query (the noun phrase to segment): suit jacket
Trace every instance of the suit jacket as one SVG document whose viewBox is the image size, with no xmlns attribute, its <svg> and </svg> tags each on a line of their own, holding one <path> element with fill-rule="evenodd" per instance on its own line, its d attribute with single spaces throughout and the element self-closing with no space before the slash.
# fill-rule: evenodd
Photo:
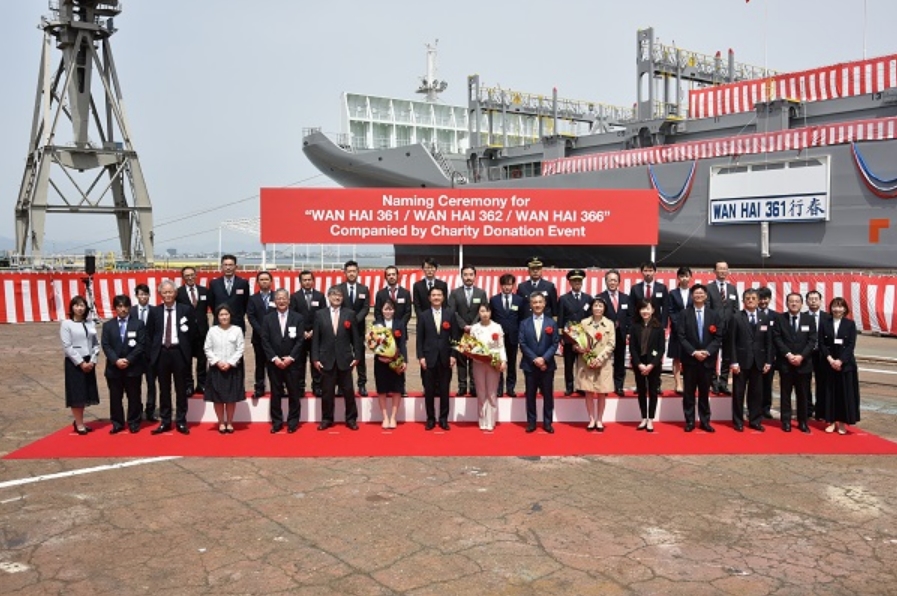
<svg viewBox="0 0 897 596">
<path fill-rule="evenodd" d="M 490 303 L 492 311 L 492 320 L 501 326 L 508 341 L 516 345 L 519 341 L 519 327 L 524 309 L 525 300 L 517 294 L 513 293 L 510 294 L 510 304 L 511 308 L 506 313 L 504 303 L 504 296 L 501 292 L 490 298 Z"/>
<path fill-rule="evenodd" d="M 725 287 L 725 301 L 719 290 L 718 280 L 714 280 L 706 284 L 708 297 L 707 304 L 710 308 L 721 313 L 727 322 L 739 309 L 738 291 L 736 286 L 732 283 L 726 282 Z"/>
<path fill-rule="evenodd" d="M 770 324 L 770 318 L 757 310 L 756 314 L 757 320 L 756 328 L 752 328 L 747 311 L 737 312 L 730 321 L 728 336 L 732 357 L 732 364 L 737 364 L 744 370 L 755 366 L 761 370 L 766 364 L 772 365 L 774 361 L 774 354 L 772 340 L 774 326 Z"/>
<path fill-rule="evenodd" d="M 555 285 L 551 282 L 541 277 L 537 285 L 534 285 L 531 278 L 517 285 L 516 293 L 524 298 L 525 306 L 523 318 L 529 317 L 532 313 L 529 304 L 529 296 L 534 291 L 538 291 L 542 292 L 546 299 L 546 309 L 542 315 L 552 317 L 558 313 L 558 294 Z"/>
<path fill-rule="evenodd" d="M 471 293 L 471 304 L 468 306 L 464 285 L 453 290 L 449 296 L 448 307 L 455 312 L 456 323 L 460 329 L 473 324 L 479 319 L 479 307 L 483 304 L 488 303 L 488 297 L 483 289 L 473 286 Z"/>
<path fill-rule="evenodd" d="M 429 292 L 427 288 L 427 280 L 424 278 L 414 283 L 412 287 L 412 295 L 416 317 L 420 318 L 422 312 L 426 310 L 430 309 Z M 448 300 L 449 292 L 447 283 L 440 279 L 434 278 L 434 287 L 442 288 L 445 300 Z"/>
<path fill-rule="evenodd" d="M 803 312 L 798 314 L 798 329 L 796 333 L 791 323 L 791 314 L 787 312 L 780 315 L 778 324 L 774 326 L 773 335 L 773 340 L 778 356 L 778 363 L 781 371 L 786 372 L 793 370 L 802 373 L 809 373 L 813 372 L 812 353 L 817 341 L 817 334 L 813 318 L 810 314 Z M 803 357 L 801 365 L 795 369 L 784 356 L 789 353 Z"/>
<path fill-rule="evenodd" d="M 267 362 L 271 362 L 276 357 L 282 357 L 290 356 L 295 360 L 299 360 L 299 355 L 303 345 L 305 324 L 302 315 L 292 310 L 287 310 L 285 329 L 281 332 L 279 313 L 276 308 L 264 317 L 261 326 L 261 340 Z"/>
<path fill-rule="evenodd" d="M 348 286 L 346 282 L 342 282 L 336 286 L 341 289 L 343 294 L 343 308 L 347 308 L 354 312 L 357 324 L 364 330 L 366 318 L 370 310 L 371 302 L 371 295 L 368 287 L 362 284 L 356 282 L 354 289 L 355 289 L 354 302 L 350 303 L 349 298 Z"/>
<path fill-rule="evenodd" d="M 400 354 L 404 357 L 406 363 L 408 359 L 407 348 L 407 325 L 397 318 L 394 318 L 392 324 L 393 336 Z M 386 326 L 383 318 L 375 318 L 374 325 Z M 394 332 L 399 331 L 399 335 L 397 338 Z"/>
<path fill-rule="evenodd" d="M 656 316 L 660 322 L 663 329 L 666 329 L 668 322 L 668 314 L 667 310 L 668 298 L 668 288 L 660 282 L 654 281 L 652 284 L 652 294 L 650 300 L 655 310 Z M 634 318 L 637 317 L 637 303 L 641 300 L 645 298 L 645 281 L 634 284 L 630 294 L 630 316 Z"/>
<path fill-rule="evenodd" d="M 175 327 L 171 330 L 177 334 L 178 347 L 186 362 L 190 362 L 192 357 L 192 349 L 195 336 L 195 322 L 191 310 L 188 306 L 174 302 Z M 155 366 L 158 361 L 163 346 L 164 334 L 164 320 L 166 306 L 162 305 L 151 307 L 147 322 L 147 344 L 149 348 L 150 363 Z"/>
<path fill-rule="evenodd" d="M 837 335 L 834 330 L 834 320 L 832 316 L 821 317 L 819 340 L 819 348 L 824 358 L 829 356 L 842 361 L 842 371 L 856 370 L 857 366 L 854 353 L 857 336 L 857 329 L 854 321 L 846 318 L 841 319 Z"/>
<path fill-rule="evenodd" d="M 318 290 L 312 289 L 310 298 L 307 302 L 304 294 L 304 290 L 301 289 L 291 295 L 290 302 L 290 310 L 299 313 L 303 318 L 305 331 L 312 331 L 316 314 L 320 310 L 329 308 L 325 295 Z"/>
<path fill-rule="evenodd" d="M 550 317 L 543 315 L 542 329 L 539 339 L 537 340 L 534 320 L 532 314 L 522 321 L 519 328 L 520 346 L 523 356 L 520 363 L 520 368 L 525 372 L 534 372 L 536 368 L 533 362 L 537 357 L 541 357 L 546 361 L 548 371 L 556 371 L 556 365 L 554 357 L 558 349 L 560 334 L 555 320 Z"/>
<path fill-rule="evenodd" d="M 400 320 L 405 327 L 410 320 L 413 306 L 412 301 L 411 292 L 403 287 L 397 285 L 396 292 L 396 302 L 394 318 Z M 382 308 L 385 303 L 390 297 L 389 287 L 387 286 L 378 291 L 375 297 L 374 318 L 382 320 Z"/>
<path fill-rule="evenodd" d="M 116 377 L 122 375 L 129 377 L 141 376 L 145 370 L 145 358 L 144 354 L 147 341 L 146 328 L 138 318 L 129 316 L 126 327 L 126 341 L 122 342 L 119 331 L 119 321 L 117 317 L 107 320 L 103 325 L 101 343 L 102 349 L 106 358 L 105 377 Z M 116 367 L 115 362 L 121 358 L 126 358 L 129 362 L 129 366 L 123 370 Z"/>
<path fill-rule="evenodd" d="M 233 310 L 231 323 L 238 326 L 245 331 L 245 316 L 250 295 L 250 288 L 248 280 L 235 275 L 233 279 L 231 294 L 228 294 L 223 276 L 213 279 L 209 288 L 209 294 L 211 302 L 211 307 L 213 315 L 218 306 L 227 303 Z M 214 318 L 214 324 L 218 324 L 217 315 Z"/>
<path fill-rule="evenodd" d="M 559 300 L 557 317 L 556 317 L 559 328 L 563 329 L 568 322 L 579 322 L 592 316 L 591 309 L 593 298 L 588 294 L 584 292 L 580 292 L 580 299 L 576 300 L 572 291 L 561 296 Z"/>
<path fill-rule="evenodd" d="M 364 357 L 364 347 L 362 341 L 362 333 L 359 329 L 357 314 L 350 309 L 344 307 L 340 309 L 336 334 L 334 334 L 330 307 L 316 311 L 313 329 L 311 355 L 313 363 L 320 361 L 326 370 L 336 368 L 342 371 L 349 370 L 353 360 L 361 361 Z"/>
<path fill-rule="evenodd" d="M 451 341 L 459 339 L 460 334 L 455 313 L 450 308 L 443 306 L 441 314 L 441 326 L 437 330 L 432 309 L 422 311 L 417 321 L 416 346 L 418 358 L 425 358 L 428 369 L 438 366 L 448 366 L 453 349 Z"/>
<path fill-rule="evenodd" d="M 677 321 L 682 313 L 688 306 L 692 305 L 691 290 L 689 290 L 685 303 L 683 303 L 681 293 L 678 287 L 668 291 L 667 312 L 671 324 L 671 328 L 675 328 Z"/>
<path fill-rule="evenodd" d="M 603 299 L 607 305 L 605 313 L 605 317 L 613 321 L 618 332 L 617 345 L 620 345 L 620 340 L 628 335 L 632 317 L 637 315 L 637 313 L 630 312 L 630 296 L 618 290 L 617 295 L 619 308 L 619 312 L 615 309 L 609 292 L 606 290 L 602 292 L 597 296 Z"/>
<path fill-rule="evenodd" d="M 247 311 L 247 318 L 253 331 L 252 340 L 252 345 L 262 345 L 262 328 L 263 322 L 267 314 L 277 309 L 274 302 L 274 293 L 272 290 L 269 294 L 268 304 L 266 308 L 264 301 L 260 292 L 251 295 L 248 302 Z"/>
<path fill-rule="evenodd" d="M 638 370 L 638 364 L 653 364 L 655 369 L 659 371 L 663 360 L 665 344 L 665 331 L 660 327 L 651 327 L 647 345 L 647 353 L 642 356 L 642 333 L 643 325 L 639 322 L 631 326 L 629 338 L 629 347 L 632 365 L 633 370 Z"/>
<path fill-rule="evenodd" d="M 178 288 L 176 295 L 176 302 L 187 305 L 191 310 L 194 319 L 196 324 L 197 333 L 199 337 L 205 337 L 209 329 L 209 321 L 207 315 L 211 305 L 211 299 L 209 289 L 197 284 L 195 288 L 197 300 L 196 307 L 192 306 L 187 286 L 183 285 Z"/>
<path fill-rule="evenodd" d="M 724 329 L 722 317 L 718 312 L 711 309 L 705 304 L 703 310 L 703 336 L 699 339 L 696 312 L 694 305 L 687 307 L 680 317 L 681 324 L 676 331 L 682 350 L 681 361 L 684 366 L 694 366 L 700 364 L 707 369 L 716 370 L 716 357 L 721 347 Z M 711 355 L 701 363 L 691 355 L 697 350 L 706 350 Z"/>
</svg>

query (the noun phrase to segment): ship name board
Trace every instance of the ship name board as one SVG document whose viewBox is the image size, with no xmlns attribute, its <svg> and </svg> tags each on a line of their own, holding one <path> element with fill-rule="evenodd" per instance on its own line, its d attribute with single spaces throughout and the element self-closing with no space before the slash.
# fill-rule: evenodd
<svg viewBox="0 0 897 596">
<path fill-rule="evenodd" d="M 792 223 L 825 221 L 827 217 L 827 206 L 823 195 L 815 194 L 787 196 L 720 199 L 710 200 L 710 223 L 715 225 L 720 224 L 744 224 L 764 222 Z"/>
</svg>

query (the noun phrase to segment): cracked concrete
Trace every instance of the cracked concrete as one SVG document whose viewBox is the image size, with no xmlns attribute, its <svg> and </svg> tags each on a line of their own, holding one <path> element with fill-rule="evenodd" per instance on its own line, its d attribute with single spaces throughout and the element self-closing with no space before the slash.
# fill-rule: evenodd
<svg viewBox="0 0 897 596">
<path fill-rule="evenodd" d="M 777 595 L 894 594 L 897 590 L 897 458 L 882 456 L 631 457 L 264 459 L 177 459 L 0 489 L 0 594 L 128 594 L 473 595 L 599 594 Z M 7 453 L 65 425 L 70 418 L 62 405 L 62 369 L 55 324 L 5 326 L 0 340 L 0 452 Z M 863 428 L 897 440 L 897 393 L 890 379 L 880 375 L 863 386 Z M 90 467 L 118 460 L 0 461 L 0 481 Z M 88 411 L 88 418 L 107 417 L 106 389 L 101 389 L 103 404 Z M 889 338 L 862 338 L 876 349 L 894 345 Z M 22 362 L 50 362 L 47 374 Z"/>
</svg>

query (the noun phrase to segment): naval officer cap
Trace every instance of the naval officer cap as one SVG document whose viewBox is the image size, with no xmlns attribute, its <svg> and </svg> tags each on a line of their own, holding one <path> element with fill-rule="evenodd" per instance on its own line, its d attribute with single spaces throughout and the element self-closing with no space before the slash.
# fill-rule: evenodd
<svg viewBox="0 0 897 596">
<path fill-rule="evenodd" d="M 571 281 L 576 280 L 583 280 L 585 276 L 584 270 L 580 269 L 572 269 L 567 273 L 566 278 Z"/>
<path fill-rule="evenodd" d="M 543 264 L 539 256 L 531 257 L 527 264 L 527 268 L 542 268 Z"/>
</svg>

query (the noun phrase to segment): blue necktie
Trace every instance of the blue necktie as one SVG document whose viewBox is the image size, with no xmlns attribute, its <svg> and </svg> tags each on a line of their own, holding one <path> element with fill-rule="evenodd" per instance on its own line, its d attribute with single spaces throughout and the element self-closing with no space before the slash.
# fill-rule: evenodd
<svg viewBox="0 0 897 596">
<path fill-rule="evenodd" d="M 121 319 L 119 320 L 120 330 L 120 338 L 122 343 L 124 343 L 126 334 L 126 319 Z"/>
<path fill-rule="evenodd" d="M 703 319 L 702 310 L 696 310 L 697 323 L 698 333 L 699 342 L 703 343 Z"/>
</svg>

